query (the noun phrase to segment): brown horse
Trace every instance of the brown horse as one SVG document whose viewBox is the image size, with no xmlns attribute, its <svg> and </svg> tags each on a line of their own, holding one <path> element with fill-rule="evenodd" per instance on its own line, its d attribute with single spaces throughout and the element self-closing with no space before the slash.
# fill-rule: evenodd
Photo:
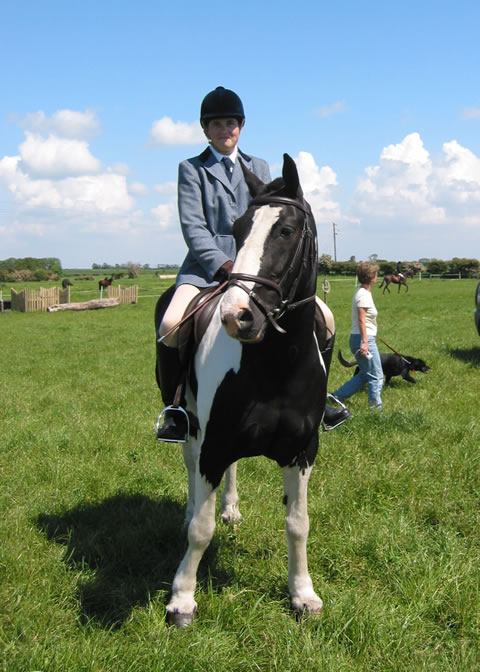
<svg viewBox="0 0 480 672">
<path fill-rule="evenodd" d="M 398 284 L 398 293 L 402 285 L 408 290 L 407 280 L 405 276 L 401 276 L 394 274 L 386 274 L 383 279 L 379 287 L 381 289 L 385 282 L 385 286 L 383 292 L 384 294 L 386 289 L 390 294 L 389 284 Z"/>
<path fill-rule="evenodd" d="M 112 285 L 114 278 L 113 274 L 110 278 L 106 277 L 105 278 L 105 279 L 99 281 L 98 285 L 99 289 L 99 291 L 102 291 L 102 289 Z"/>
</svg>

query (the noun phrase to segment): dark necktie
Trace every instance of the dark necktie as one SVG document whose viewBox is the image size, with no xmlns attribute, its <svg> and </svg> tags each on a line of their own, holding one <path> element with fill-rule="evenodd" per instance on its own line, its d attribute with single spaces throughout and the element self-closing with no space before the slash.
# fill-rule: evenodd
<svg viewBox="0 0 480 672">
<path fill-rule="evenodd" d="M 233 168 L 233 162 L 228 157 L 224 157 L 223 159 L 222 157 L 222 163 L 223 161 L 225 171 L 229 180 L 231 181 L 232 180 Z"/>
</svg>

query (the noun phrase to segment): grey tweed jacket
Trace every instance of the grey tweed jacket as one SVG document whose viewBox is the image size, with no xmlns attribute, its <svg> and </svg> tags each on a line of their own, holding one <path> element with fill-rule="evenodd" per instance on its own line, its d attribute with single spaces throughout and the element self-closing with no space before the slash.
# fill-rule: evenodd
<svg viewBox="0 0 480 672">
<path fill-rule="evenodd" d="M 220 267 L 227 261 L 235 258 L 235 243 L 232 233 L 233 222 L 245 212 L 251 199 L 239 161 L 266 183 L 271 181 L 269 166 L 264 160 L 246 155 L 239 150 L 230 182 L 221 163 L 219 163 L 208 147 L 201 155 L 183 161 L 179 166 L 178 189 L 178 204 L 180 221 L 183 235 L 189 250 L 177 277 L 176 286 L 187 283 L 202 288 L 214 284 L 213 278 Z"/>
</svg>

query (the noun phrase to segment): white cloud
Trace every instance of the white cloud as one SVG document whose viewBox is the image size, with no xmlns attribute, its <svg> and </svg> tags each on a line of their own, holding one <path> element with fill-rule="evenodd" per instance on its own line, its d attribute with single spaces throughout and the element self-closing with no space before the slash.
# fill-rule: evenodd
<svg viewBox="0 0 480 672">
<path fill-rule="evenodd" d="M 67 138 L 86 139 L 96 134 L 100 129 L 100 125 L 93 110 L 89 110 L 82 112 L 66 109 L 55 112 L 49 119 L 42 110 L 28 115 L 21 124 L 22 127 L 35 133 L 46 134 L 52 134 L 59 137 Z"/>
<path fill-rule="evenodd" d="M 130 211 L 134 207 L 134 202 L 128 191 L 125 176 L 108 173 L 97 175 L 85 175 L 57 180 L 43 179 L 33 179 L 23 171 L 20 165 L 19 157 L 4 157 L 0 162 L 0 178 L 4 180 L 15 197 L 17 204 L 26 209 L 62 209 L 69 213 L 75 212 L 122 213 Z"/>
<path fill-rule="evenodd" d="M 316 115 L 326 118 L 332 116 L 343 113 L 345 110 L 345 103 L 342 101 L 338 101 L 332 104 L 322 106 L 316 110 Z"/>
<path fill-rule="evenodd" d="M 166 204 L 160 204 L 151 210 L 152 213 L 159 228 L 164 230 L 170 228 L 172 225 L 177 223 L 176 216 L 176 209 L 174 203 L 171 202 Z"/>
<path fill-rule="evenodd" d="M 480 108 L 478 107 L 468 107 L 463 110 L 462 114 L 462 118 L 467 120 L 476 119 L 480 119 Z"/>
<path fill-rule="evenodd" d="M 366 168 L 366 177 L 359 180 L 354 198 L 354 208 L 357 212 L 371 216 L 386 217 L 410 216 L 416 212 L 415 218 L 421 212 L 436 220 L 443 217 L 442 211 L 437 211 L 431 202 L 431 185 L 429 181 L 432 171 L 432 165 L 429 154 L 425 149 L 418 133 L 412 133 L 404 138 L 401 143 L 384 148 L 380 157 L 380 165 Z"/>
<path fill-rule="evenodd" d="M 161 194 L 168 195 L 168 196 L 175 195 L 177 191 L 177 182 L 166 182 L 168 183 L 158 184 L 154 186 L 154 190 Z"/>
<path fill-rule="evenodd" d="M 151 130 L 151 141 L 154 146 L 190 145 L 201 144 L 205 142 L 205 137 L 199 122 L 188 123 L 184 122 L 174 122 L 170 117 L 164 117 L 153 122 Z"/>
<path fill-rule="evenodd" d="M 455 182 L 471 183 L 476 190 L 480 185 L 480 159 L 469 150 L 461 146 L 456 140 L 450 142 L 444 143 L 443 148 L 445 159 L 443 166 L 443 170 L 439 171 L 442 176 L 442 180 L 449 185 Z"/>
<path fill-rule="evenodd" d="M 26 131 L 26 139 L 19 147 L 19 151 L 23 170 L 31 176 L 43 178 L 47 177 L 51 178 L 89 174 L 97 174 L 100 170 L 100 163 L 90 152 L 86 141 L 61 138 L 51 135 L 48 138 Z"/>
<path fill-rule="evenodd" d="M 118 162 L 103 169 L 100 162 L 91 152 L 85 137 L 97 127 L 93 117 L 56 113 L 48 120 L 43 113 L 37 113 L 25 119 L 25 139 L 19 146 L 17 155 L 0 157 L 0 190 L 9 193 L 8 212 L 0 213 L 3 242 L 13 256 L 41 255 L 48 256 L 54 250 L 63 263 L 73 267 L 94 261 L 119 260 L 135 256 L 139 258 L 150 255 L 159 262 L 177 263 L 183 257 L 185 245 L 179 229 L 176 202 L 176 182 L 155 186 L 163 202 L 147 212 L 135 208 L 135 197 L 148 195 L 147 185 L 139 182 L 126 182 L 131 172 L 127 164 Z M 164 247 L 165 235 L 168 239 L 168 246 Z"/>
<path fill-rule="evenodd" d="M 129 185 L 129 192 L 134 195 L 139 196 L 145 195 L 148 191 L 148 190 L 145 184 L 136 182 Z"/>
<path fill-rule="evenodd" d="M 480 159 L 456 141 L 444 143 L 441 154 L 433 160 L 424 146 L 419 133 L 412 133 L 404 138 L 401 143 L 383 148 L 378 165 L 368 167 L 363 178 L 359 180 L 351 205 L 351 211 L 365 224 L 371 226 L 375 220 L 382 219 L 384 230 L 391 231 L 393 226 L 401 225 L 402 229 L 433 228 L 440 233 L 444 225 L 457 236 L 461 236 L 459 226 L 471 226 L 471 221 L 480 226 L 479 206 L 480 202 Z"/>
<path fill-rule="evenodd" d="M 31 126 L 48 131 L 47 138 L 30 130 L 25 130 L 25 140 L 20 144 L 18 156 L 5 156 L 0 161 L 0 180 L 14 196 L 16 208 L 26 213 L 34 212 L 41 218 L 50 210 L 64 212 L 65 217 L 83 213 L 118 216 L 132 213 L 135 203 L 131 194 L 141 189 L 140 185 L 134 185 L 130 193 L 127 184 L 128 165 L 120 164 L 101 173 L 101 163 L 91 153 L 86 140 L 59 136 L 52 133 L 53 129 L 67 135 L 84 133 L 95 128 L 95 120 L 92 114 L 75 113 L 63 109 L 48 119 L 40 112 L 27 117 Z M 88 219 L 84 224 L 88 228 Z"/>
<path fill-rule="evenodd" d="M 317 224 L 330 222 L 339 217 L 340 211 L 338 202 L 334 200 L 333 193 L 338 184 L 335 172 L 329 166 L 324 166 L 320 168 L 316 165 L 313 155 L 307 152 L 300 152 L 295 159 L 301 184 L 305 198 L 309 203 L 312 209 Z"/>
<path fill-rule="evenodd" d="M 129 167 L 126 163 L 122 162 L 116 162 L 108 168 L 108 172 L 110 172 L 123 175 L 125 176 L 129 176 L 131 171 Z"/>
</svg>

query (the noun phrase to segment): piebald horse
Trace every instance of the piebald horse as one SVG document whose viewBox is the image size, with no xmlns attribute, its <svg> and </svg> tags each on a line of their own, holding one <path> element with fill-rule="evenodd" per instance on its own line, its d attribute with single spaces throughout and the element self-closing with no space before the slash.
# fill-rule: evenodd
<svg viewBox="0 0 480 672">
<path fill-rule="evenodd" d="M 190 376 L 186 389 L 186 407 L 200 427 L 183 446 L 189 481 L 189 491 L 186 518 L 188 525 L 188 549 L 176 572 L 167 609 L 167 621 L 180 628 L 191 624 L 197 607 L 194 596 L 198 564 L 214 534 L 216 495 L 223 476 L 225 480 L 221 501 L 221 516 L 226 523 L 240 519 L 236 486 L 236 462 L 241 458 L 263 455 L 277 462 L 282 469 L 288 550 L 288 583 L 292 607 L 296 612 L 320 613 L 323 605 L 314 590 L 307 566 L 307 541 L 309 530 L 307 506 L 307 486 L 318 448 L 319 429 L 326 400 L 327 372 L 321 353 L 320 334 L 315 331 L 315 307 L 317 255 L 316 227 L 310 207 L 304 199 L 294 161 L 285 153 L 282 177 L 266 185 L 244 167 L 245 178 L 253 198 L 246 212 L 233 226 L 237 254 L 229 280 L 194 356 L 194 378 Z M 157 333 L 162 314 L 160 297 L 156 312 Z"/>
</svg>

